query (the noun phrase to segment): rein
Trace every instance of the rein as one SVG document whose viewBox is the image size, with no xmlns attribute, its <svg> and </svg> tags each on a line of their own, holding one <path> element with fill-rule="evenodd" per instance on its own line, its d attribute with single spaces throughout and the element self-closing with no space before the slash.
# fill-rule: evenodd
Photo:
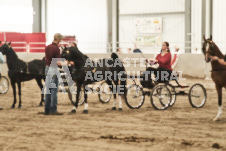
<svg viewBox="0 0 226 151">
<path fill-rule="evenodd" d="M 28 75 L 38 75 L 42 76 L 43 75 L 44 76 L 46 74 L 40 74 L 28 72 L 24 72 L 23 70 L 10 70 L 7 72 L 16 73 L 22 73 Z"/>
<path fill-rule="evenodd" d="M 210 70 L 210 72 L 215 72 L 222 71 L 226 71 L 226 69 L 220 69 L 218 70 Z"/>
</svg>

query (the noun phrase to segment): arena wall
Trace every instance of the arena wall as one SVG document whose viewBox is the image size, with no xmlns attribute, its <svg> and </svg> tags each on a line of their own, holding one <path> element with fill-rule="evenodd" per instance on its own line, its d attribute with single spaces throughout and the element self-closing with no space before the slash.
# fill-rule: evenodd
<svg viewBox="0 0 226 151">
<path fill-rule="evenodd" d="M 206 64 L 204 60 L 204 56 L 201 54 L 180 54 L 177 64 L 174 69 L 174 70 L 178 71 L 182 71 L 182 75 L 200 78 L 210 78 L 210 71 L 211 69 L 210 64 Z M 125 59 L 127 56 L 130 61 L 131 65 L 132 66 L 126 67 L 126 71 L 130 71 L 130 72 L 134 71 L 136 72 L 143 71 L 145 70 L 145 66 L 140 66 L 140 64 L 139 63 L 135 64 L 133 64 L 134 60 L 133 62 L 132 58 L 142 58 L 144 57 L 140 54 L 120 54 L 120 59 Z M 44 55 L 43 53 L 17 53 L 20 59 L 24 60 L 25 61 L 30 61 L 34 59 L 41 59 L 45 56 Z M 96 58 L 106 58 L 110 57 L 111 54 L 109 53 L 105 53 L 107 54 L 88 54 L 89 57 L 93 59 Z M 6 64 L 2 64 L 4 65 L 1 65 L 2 73 L 2 75 L 7 75 L 7 73 L 8 69 Z M 152 58 L 156 55 L 154 54 L 145 54 L 143 55 L 147 58 Z"/>
</svg>

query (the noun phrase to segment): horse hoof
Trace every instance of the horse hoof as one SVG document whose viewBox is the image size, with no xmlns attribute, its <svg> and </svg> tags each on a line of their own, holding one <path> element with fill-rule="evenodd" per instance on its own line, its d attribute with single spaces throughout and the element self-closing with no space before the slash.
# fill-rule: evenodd
<svg viewBox="0 0 226 151">
<path fill-rule="evenodd" d="M 76 110 L 71 110 L 71 113 L 76 113 Z"/>
<path fill-rule="evenodd" d="M 42 104 L 41 102 L 39 105 L 40 107 L 44 105 Z"/>
<path fill-rule="evenodd" d="M 21 104 L 19 107 L 18 105 L 18 109 L 21 109 L 22 108 Z"/>
<path fill-rule="evenodd" d="M 221 119 L 216 117 L 213 121 L 215 122 L 216 121 L 221 121 L 219 120 Z"/>
<path fill-rule="evenodd" d="M 122 111 L 122 108 L 118 108 L 118 111 Z"/>
<path fill-rule="evenodd" d="M 88 110 L 83 110 L 83 113 L 86 114 L 88 113 Z"/>
<path fill-rule="evenodd" d="M 15 105 L 13 105 L 12 104 L 11 109 L 14 109 L 15 107 Z"/>
<path fill-rule="evenodd" d="M 116 110 L 116 107 L 112 107 L 112 110 Z"/>
</svg>

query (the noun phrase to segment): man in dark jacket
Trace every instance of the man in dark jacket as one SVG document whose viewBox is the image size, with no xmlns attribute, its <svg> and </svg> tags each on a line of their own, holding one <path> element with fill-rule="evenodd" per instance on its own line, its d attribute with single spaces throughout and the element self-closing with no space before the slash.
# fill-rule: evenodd
<svg viewBox="0 0 226 151">
<path fill-rule="evenodd" d="M 61 65 L 61 62 L 57 62 L 57 65 L 55 64 L 52 65 L 54 57 L 55 58 L 61 58 L 60 51 L 58 45 L 61 41 L 63 37 L 62 36 L 60 33 L 56 33 L 54 36 L 54 40 L 53 40 L 52 44 L 48 45 L 45 50 L 45 56 L 46 70 L 45 68 L 46 75 L 46 79 L 45 83 L 46 83 L 45 102 L 45 115 L 50 115 L 48 114 L 55 115 L 62 115 L 62 113 L 57 112 L 57 102 L 58 84 L 58 79 L 56 74 L 58 70 L 58 66 Z M 53 82 L 55 84 L 55 88 L 50 87 L 50 86 Z"/>
<path fill-rule="evenodd" d="M 135 46 L 134 51 L 133 49 L 133 53 L 142 53 L 142 51 L 138 48 L 137 47 L 136 43 L 134 46 Z"/>
</svg>

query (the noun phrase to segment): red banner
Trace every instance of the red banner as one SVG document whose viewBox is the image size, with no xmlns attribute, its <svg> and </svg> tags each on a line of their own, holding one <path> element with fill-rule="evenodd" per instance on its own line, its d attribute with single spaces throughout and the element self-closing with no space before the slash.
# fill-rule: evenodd
<svg viewBox="0 0 226 151">
<path fill-rule="evenodd" d="M 0 35 L 0 41 L 3 41 L 12 42 L 11 45 L 15 52 L 36 52 L 44 52 L 46 44 L 46 42 L 45 33 L 26 33 L 8 32 L 1 32 Z"/>
</svg>

